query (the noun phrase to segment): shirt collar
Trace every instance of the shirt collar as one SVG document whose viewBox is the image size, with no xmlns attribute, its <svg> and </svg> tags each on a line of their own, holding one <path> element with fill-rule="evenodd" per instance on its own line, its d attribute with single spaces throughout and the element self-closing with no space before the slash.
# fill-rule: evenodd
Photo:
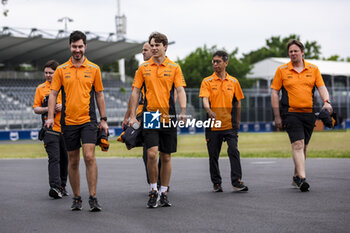
<svg viewBox="0 0 350 233">
<path fill-rule="evenodd" d="M 159 65 L 163 66 L 167 66 L 169 62 L 169 60 L 167 56 L 166 56 L 164 61 Z M 152 56 L 149 61 L 150 61 L 150 65 L 157 65 L 154 61 Z"/>
<path fill-rule="evenodd" d="M 221 78 L 217 76 L 216 72 L 214 72 L 212 76 L 215 78 L 213 79 L 217 79 L 221 80 Z M 228 80 L 229 75 L 226 71 L 225 74 L 226 72 L 226 76 L 224 80 Z"/>
<path fill-rule="evenodd" d="M 71 56 L 68 62 L 70 67 L 71 67 L 75 66 L 72 61 L 72 57 Z M 81 66 L 85 66 L 84 67 L 87 65 L 88 61 L 88 60 L 84 55 L 85 59 Z"/>
<path fill-rule="evenodd" d="M 303 59 L 304 67 L 304 69 L 309 69 L 308 65 L 309 67 L 309 65 L 310 64 Z M 292 63 L 291 60 L 288 64 L 288 68 L 289 70 L 293 70 L 294 68 Z"/>
</svg>

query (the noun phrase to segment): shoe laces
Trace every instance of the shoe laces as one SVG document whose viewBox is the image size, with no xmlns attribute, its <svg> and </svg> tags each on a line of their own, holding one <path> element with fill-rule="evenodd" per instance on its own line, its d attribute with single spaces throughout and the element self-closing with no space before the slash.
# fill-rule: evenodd
<svg viewBox="0 0 350 233">
<path fill-rule="evenodd" d="M 92 196 L 91 195 L 89 199 L 92 201 L 94 201 L 92 202 L 96 204 L 97 202 L 97 198 Z"/>
</svg>

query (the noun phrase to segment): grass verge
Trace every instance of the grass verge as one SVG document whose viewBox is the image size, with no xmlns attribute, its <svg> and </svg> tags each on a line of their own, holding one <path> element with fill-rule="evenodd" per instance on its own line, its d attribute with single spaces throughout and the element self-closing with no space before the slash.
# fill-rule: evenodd
<svg viewBox="0 0 350 233">
<path fill-rule="evenodd" d="M 242 158 L 291 158 L 291 148 L 288 136 L 285 132 L 275 133 L 241 133 L 239 136 L 239 148 Z M 350 131 L 324 131 L 322 132 L 314 132 L 308 147 L 308 153 L 307 157 L 312 158 L 350 158 L 350 145 L 348 141 L 350 137 Z M 47 155 L 42 143 L 32 142 L 14 143 L 8 144 L 4 143 L 0 144 L 0 158 L 46 158 Z M 172 155 L 174 157 L 188 157 L 193 158 L 200 157 L 207 158 L 208 156 L 204 134 L 198 134 L 194 135 L 180 135 L 178 138 L 178 152 Z M 116 137 L 110 140 L 111 145 L 108 152 L 102 152 L 98 146 L 96 149 L 96 157 L 142 157 L 142 148 L 135 148 L 128 151 L 122 143 L 116 141 Z M 221 152 L 221 156 L 227 156 L 227 146 L 224 142 Z"/>
</svg>

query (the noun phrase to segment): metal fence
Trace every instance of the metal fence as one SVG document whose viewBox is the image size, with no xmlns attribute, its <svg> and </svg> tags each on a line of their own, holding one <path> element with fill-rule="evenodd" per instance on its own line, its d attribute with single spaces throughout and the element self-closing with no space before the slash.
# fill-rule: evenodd
<svg viewBox="0 0 350 233">
<path fill-rule="evenodd" d="M 34 87 L 2 87 L 0 89 L 0 129 L 22 129 L 39 128 L 41 124 L 40 116 L 35 114 L 32 109 L 35 91 Z M 245 123 L 254 122 L 269 122 L 273 121 L 273 114 L 271 106 L 270 94 L 270 89 L 243 89 L 245 97 L 242 101 L 241 118 L 241 122 Z M 105 90 L 106 109 L 110 126 L 120 126 L 127 108 L 128 101 L 131 93 L 131 88 L 106 87 Z M 344 88 L 335 88 L 330 92 L 333 109 L 344 119 L 350 119 L 350 90 L 348 86 Z M 199 93 L 199 89 L 186 88 L 187 100 L 187 113 L 194 118 L 204 120 L 206 117 L 206 113 L 203 107 L 201 99 L 198 97 Z M 321 109 L 323 103 L 317 91 L 315 93 L 316 100 L 315 107 L 316 111 Z"/>
<path fill-rule="evenodd" d="M 273 111 L 271 105 L 271 89 L 244 89 L 243 91 L 245 98 L 241 101 L 242 105 L 241 114 L 241 122 L 268 122 L 273 121 Z M 349 86 L 344 88 L 334 88 L 334 91 L 330 90 L 330 94 L 333 108 L 343 119 L 350 119 L 350 90 Z M 199 89 L 186 89 L 188 105 L 194 107 L 194 116 L 199 117 L 202 119 L 206 117 L 206 114 L 204 110 L 202 105 L 202 101 L 198 97 L 199 93 Z M 315 103 L 314 107 L 315 111 L 320 111 L 323 105 L 323 102 L 319 95 L 318 91 L 315 91 Z"/>
</svg>

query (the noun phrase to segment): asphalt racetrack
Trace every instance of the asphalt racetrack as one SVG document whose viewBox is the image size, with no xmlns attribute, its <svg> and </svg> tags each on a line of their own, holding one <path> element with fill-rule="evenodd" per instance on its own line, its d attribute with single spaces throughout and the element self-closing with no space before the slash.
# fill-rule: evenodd
<svg viewBox="0 0 350 233">
<path fill-rule="evenodd" d="M 89 213 L 88 208 L 88 193 L 83 160 L 81 160 L 81 193 L 83 200 L 83 210 L 76 212 L 70 210 L 72 196 L 57 200 L 53 200 L 48 197 L 47 159 L 36 159 L 0 160 L 0 233 L 11 233 L 33 232 L 38 233 L 61 233 L 140 232 L 305 232 L 333 232 L 350 232 L 350 159 L 307 159 L 307 173 L 311 191 L 304 194 L 291 186 L 293 163 L 291 159 L 242 159 L 243 180 L 249 187 L 249 193 L 233 193 L 229 179 L 229 162 L 227 158 L 220 159 L 220 166 L 223 179 L 223 193 L 213 193 L 209 176 L 208 159 L 188 159 L 176 158 L 172 159 L 173 169 L 170 185 L 169 199 L 174 206 L 167 208 L 147 209 L 146 204 L 148 197 L 148 187 L 146 183 L 144 166 L 141 158 L 124 159 L 120 158 L 97 159 L 99 170 L 97 197 L 104 210 L 99 213 Z M 67 190 L 71 193 L 69 185 Z"/>
</svg>

